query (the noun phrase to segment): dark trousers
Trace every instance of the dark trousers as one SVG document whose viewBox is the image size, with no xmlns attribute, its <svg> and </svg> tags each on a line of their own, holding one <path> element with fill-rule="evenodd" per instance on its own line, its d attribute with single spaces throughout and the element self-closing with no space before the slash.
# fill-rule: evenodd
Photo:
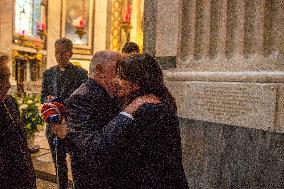
<svg viewBox="0 0 284 189">
<path fill-rule="evenodd" d="M 72 174 L 73 178 L 73 183 L 74 189 L 108 189 L 112 188 L 111 186 L 111 182 L 112 180 L 111 175 L 109 172 L 109 167 L 108 161 L 95 161 L 98 159 L 86 159 L 80 152 L 73 150 L 72 152 L 72 149 L 69 153 L 71 157 Z"/>
<path fill-rule="evenodd" d="M 59 188 L 62 189 L 67 189 L 68 187 L 68 172 L 66 158 L 66 154 L 67 152 L 66 147 L 63 140 L 58 139 L 57 150 L 57 163 L 56 160 L 56 147 L 54 143 L 54 141 L 55 135 L 51 132 L 50 127 L 51 126 L 47 125 L 46 134 L 52 155 L 53 161 L 55 165 L 56 172 L 58 173 L 59 183 Z"/>
</svg>

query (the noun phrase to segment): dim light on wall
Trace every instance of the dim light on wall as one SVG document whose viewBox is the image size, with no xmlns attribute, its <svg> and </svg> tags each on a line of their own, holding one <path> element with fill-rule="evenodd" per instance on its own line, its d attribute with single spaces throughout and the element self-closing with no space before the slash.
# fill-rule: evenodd
<svg viewBox="0 0 284 189">
<path fill-rule="evenodd" d="M 40 38 L 36 38 L 34 42 L 34 47 L 38 53 L 39 49 L 40 51 L 42 41 L 41 40 Z"/>
</svg>

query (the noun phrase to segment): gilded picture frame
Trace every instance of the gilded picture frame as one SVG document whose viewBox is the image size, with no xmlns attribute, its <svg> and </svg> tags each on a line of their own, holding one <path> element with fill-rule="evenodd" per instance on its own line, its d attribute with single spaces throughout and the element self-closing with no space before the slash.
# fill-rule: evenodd
<svg viewBox="0 0 284 189">
<path fill-rule="evenodd" d="M 93 48 L 93 31 L 94 25 L 93 27 L 94 17 L 94 0 L 62 0 L 62 4 L 61 27 L 61 37 L 65 37 L 69 39 L 73 42 L 74 46 L 74 54 L 92 54 Z"/>
</svg>

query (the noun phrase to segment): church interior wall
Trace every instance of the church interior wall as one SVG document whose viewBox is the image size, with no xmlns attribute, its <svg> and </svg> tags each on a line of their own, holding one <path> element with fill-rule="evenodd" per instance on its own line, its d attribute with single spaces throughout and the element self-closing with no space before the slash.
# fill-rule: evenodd
<svg viewBox="0 0 284 189">
<path fill-rule="evenodd" d="M 50 0 L 34 1 L 40 4 L 40 10 L 33 10 L 33 15 L 40 15 L 40 18 L 32 18 L 33 21 L 39 19 L 40 25 L 45 23 L 45 29 L 40 36 L 39 32 L 37 22 L 33 23 L 31 27 L 23 29 L 24 26 L 19 26 L 16 32 L 15 20 L 19 21 L 23 16 L 26 20 L 25 25 L 31 24 L 30 12 L 26 15 L 25 6 L 30 6 L 30 1 L 26 1 L 24 5 L 16 0 L 2 0 L 0 10 L 1 21 L 0 25 L 1 31 L 0 35 L 1 39 L 0 50 L 9 54 L 11 58 L 9 64 L 14 73 L 15 71 L 15 65 L 19 65 L 15 61 L 15 56 L 28 60 L 25 64 L 29 65 L 28 59 L 38 56 L 42 62 L 43 70 L 56 65 L 55 52 L 54 44 L 56 40 L 68 34 L 65 31 L 67 23 L 67 11 L 74 9 L 68 0 Z M 110 49 L 119 51 L 124 43 L 128 40 L 136 41 L 141 48 L 143 45 L 143 8 L 144 0 L 125 1 L 117 0 L 107 0 L 103 1 L 95 0 L 73 2 L 79 7 L 83 6 L 83 2 L 88 2 L 89 6 L 85 8 L 88 12 L 88 31 L 84 31 L 83 38 L 88 36 L 88 41 L 87 45 L 74 42 L 74 53 L 71 62 L 80 65 L 88 70 L 89 64 L 93 53 L 101 50 Z M 27 88 L 36 88 L 33 92 L 39 90 L 41 80 L 32 83 L 28 78 L 29 74 L 27 69 L 24 74 L 24 87 L 31 85 Z M 16 76 L 12 73 L 11 82 L 14 89 L 17 84 Z M 26 34 L 26 32 L 30 32 L 30 28 L 38 28 L 31 34 Z M 122 18 L 125 13 L 129 17 L 125 20 Z M 71 30 L 77 27 L 72 22 Z M 42 13 L 42 5 L 44 7 L 45 13 Z M 18 11 L 16 14 L 16 7 L 20 7 Z M 44 14 L 47 19 L 42 19 Z M 21 32 L 18 32 L 19 28 L 21 28 Z M 73 36 L 75 35 L 73 31 Z"/>
<path fill-rule="evenodd" d="M 1 0 L 0 13 L 1 22 L 0 23 L 0 36 L 1 42 L 0 47 L 0 51 L 7 53 L 10 57 L 9 64 L 11 70 L 15 70 L 12 56 L 15 56 L 14 52 L 20 52 L 28 54 L 28 56 L 32 55 L 38 55 L 44 58 L 44 69 L 48 68 L 57 64 L 55 57 L 55 49 L 54 44 L 56 40 L 63 36 L 62 31 L 63 17 L 62 19 L 63 9 L 63 1 L 51 0 L 46 1 L 47 12 L 46 27 L 46 47 L 40 47 L 38 50 L 37 47 L 33 46 L 35 42 L 31 41 L 28 46 L 25 43 L 26 39 L 23 39 L 24 42 L 15 42 L 14 36 L 15 10 L 15 6 L 16 0 Z M 109 49 L 110 32 L 109 32 L 111 25 L 109 6 L 111 6 L 111 0 L 101 1 L 89 0 L 94 3 L 91 13 L 94 25 L 91 33 L 93 40 L 91 40 L 91 44 L 92 48 L 89 54 L 79 52 L 75 50 L 71 62 L 81 66 L 87 70 L 93 53 L 100 50 Z M 30 92 L 37 93 L 40 91 L 41 79 L 35 82 L 31 82 L 26 78 L 29 73 L 25 73 L 25 80 L 24 87 Z M 11 93 L 17 92 L 17 82 L 14 74 L 12 74 L 11 81 L 12 86 Z"/>
<path fill-rule="evenodd" d="M 183 160 L 189 184 L 192 188 L 246 188 L 250 187 L 263 188 L 279 188 L 284 185 L 283 181 L 284 135 L 284 17 L 284 2 L 280 0 L 263 0 L 259 1 L 243 0 L 145 0 L 144 7 L 144 39 L 135 36 L 142 30 L 135 23 L 132 28 L 138 33 L 131 33 L 130 38 L 140 39 L 145 51 L 155 56 L 165 70 L 165 80 L 168 87 L 176 98 L 181 126 L 181 131 L 183 151 Z M 62 16 L 62 0 L 49 0 L 47 17 L 48 23 L 47 44 L 46 49 L 37 49 L 23 46 L 13 43 L 14 0 L 0 0 L 0 51 L 7 52 L 11 57 L 14 50 L 40 54 L 46 58 L 46 68 L 56 65 L 54 43 L 61 36 Z M 114 8 L 112 0 L 94 0 L 92 43 L 92 52 L 88 54 L 75 52 L 70 62 L 80 65 L 87 70 L 93 52 L 112 48 L 112 18 L 111 14 Z M 12 87 L 16 85 L 15 79 L 11 78 Z M 134 12 L 139 12 L 138 8 L 134 7 Z M 9 64 L 12 70 L 12 58 Z M 133 22 L 137 22 L 136 18 L 132 17 Z M 117 43 L 115 49 L 120 50 Z"/>
</svg>

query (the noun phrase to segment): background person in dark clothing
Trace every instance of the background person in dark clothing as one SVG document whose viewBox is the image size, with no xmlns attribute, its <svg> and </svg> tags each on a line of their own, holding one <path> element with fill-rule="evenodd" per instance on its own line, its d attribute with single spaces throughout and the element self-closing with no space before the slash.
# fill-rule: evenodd
<svg viewBox="0 0 284 189">
<path fill-rule="evenodd" d="M 140 51 L 139 47 L 136 43 L 132 42 L 127 42 L 127 44 L 126 42 L 122 48 L 122 53 L 129 54 L 139 53 Z"/>
<path fill-rule="evenodd" d="M 81 84 L 87 80 L 88 76 L 87 71 L 77 66 L 73 65 L 69 62 L 73 54 L 72 50 L 73 46 L 71 40 L 65 38 L 61 38 L 55 42 L 55 54 L 58 65 L 52 67 L 46 70 L 43 74 L 43 78 L 41 98 L 42 103 L 46 102 L 54 98 L 58 98 L 63 101 L 69 97 Z M 57 159 L 59 182 L 60 188 L 63 189 L 67 188 L 68 182 L 67 172 L 66 155 L 66 149 L 65 145 L 63 141 L 59 140 L 58 143 L 58 150 Z M 54 163 L 55 163 L 55 150 L 53 142 L 54 136 L 50 130 L 50 126 L 48 123 L 46 131 L 46 134 L 51 151 Z"/>
<path fill-rule="evenodd" d="M 5 55 L 0 53 L 0 189 L 36 189 L 36 180 L 31 158 L 28 148 L 27 144 L 27 140 L 23 128 L 23 126 L 20 121 L 20 113 L 16 101 L 11 97 L 6 95 L 10 87 L 9 76 L 10 78 L 10 72 L 7 63 L 8 57 Z"/>
</svg>

